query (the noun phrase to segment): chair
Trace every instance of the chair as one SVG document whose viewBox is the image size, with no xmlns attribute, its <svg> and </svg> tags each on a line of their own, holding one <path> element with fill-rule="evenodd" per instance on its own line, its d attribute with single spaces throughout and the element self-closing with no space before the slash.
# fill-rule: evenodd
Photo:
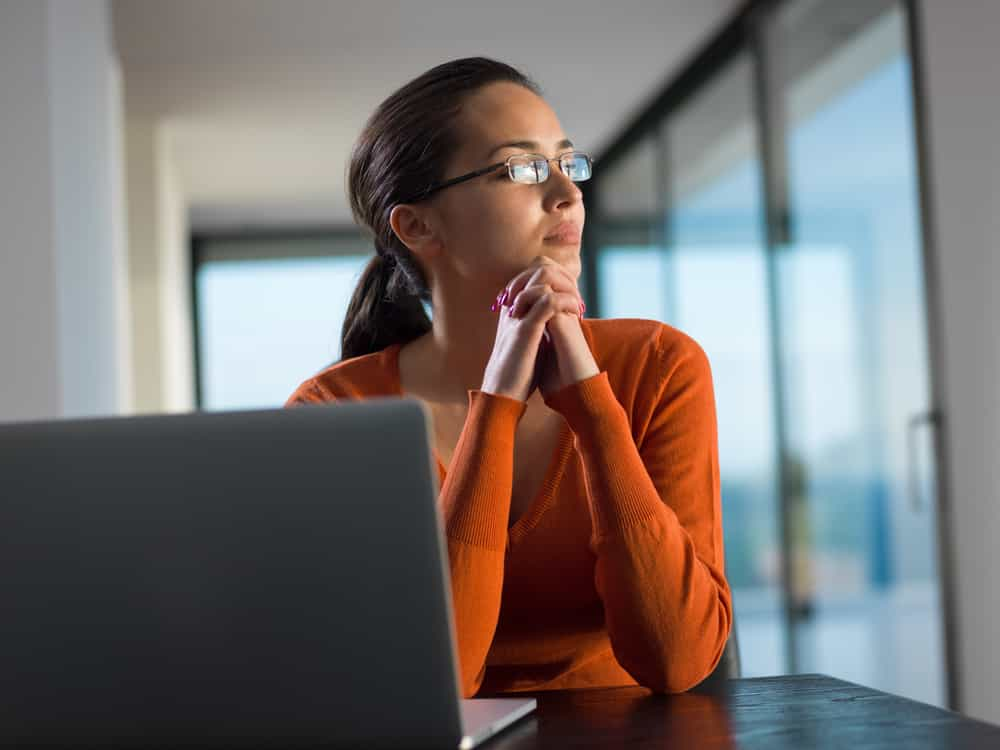
<svg viewBox="0 0 1000 750">
<path fill-rule="evenodd" d="M 711 674 L 695 687 L 694 690 L 716 687 L 730 679 L 735 679 L 741 677 L 741 662 L 738 642 L 735 613 L 730 634 L 719 662 Z"/>
</svg>

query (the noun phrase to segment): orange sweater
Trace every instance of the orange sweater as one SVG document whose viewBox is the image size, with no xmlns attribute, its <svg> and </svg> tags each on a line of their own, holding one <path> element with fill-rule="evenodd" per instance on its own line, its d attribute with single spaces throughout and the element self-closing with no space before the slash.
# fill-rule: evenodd
<svg viewBox="0 0 1000 750">
<path fill-rule="evenodd" d="M 440 499 L 447 541 L 463 694 L 641 684 L 656 691 L 675 692 L 690 688 L 705 678 L 719 661 L 732 623 L 731 594 L 725 578 L 715 406 L 709 361 L 699 345 L 680 331 L 652 320 L 582 320 L 582 326 L 601 373 L 551 394 L 545 403 L 564 417 L 563 431 L 538 496 L 512 527 L 507 527 L 512 489 L 515 429 L 527 405 L 520 400 L 469 390 L 469 412 L 449 467 L 437 463 L 441 481 Z M 300 385 L 286 405 L 401 395 L 397 344 L 380 352 L 339 362 Z"/>
</svg>

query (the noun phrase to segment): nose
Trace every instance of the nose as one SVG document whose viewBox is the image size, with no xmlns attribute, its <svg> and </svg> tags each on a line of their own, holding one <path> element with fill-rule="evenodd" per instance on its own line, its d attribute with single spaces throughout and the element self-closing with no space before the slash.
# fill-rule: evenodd
<svg viewBox="0 0 1000 750">
<path fill-rule="evenodd" d="M 543 185 L 545 186 L 545 210 L 550 211 L 556 209 L 563 209 L 578 202 L 582 202 L 582 192 L 577 183 L 570 179 L 560 168 L 557 162 L 550 163 L 549 177 Z"/>
</svg>

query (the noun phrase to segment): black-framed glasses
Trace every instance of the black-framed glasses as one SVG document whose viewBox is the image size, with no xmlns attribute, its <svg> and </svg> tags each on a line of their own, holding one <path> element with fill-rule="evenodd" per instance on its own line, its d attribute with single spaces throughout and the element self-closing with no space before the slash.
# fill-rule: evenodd
<svg viewBox="0 0 1000 750">
<path fill-rule="evenodd" d="M 518 154 L 510 156 L 505 160 L 429 187 L 402 202 L 410 203 L 425 199 L 434 193 L 446 188 L 493 172 L 505 166 L 509 177 L 514 183 L 525 184 L 537 184 L 545 182 L 550 176 L 549 164 L 554 161 L 558 162 L 559 168 L 565 175 L 575 182 L 582 182 L 591 178 L 593 161 L 586 152 L 572 151 L 550 158 L 537 154 Z"/>
</svg>

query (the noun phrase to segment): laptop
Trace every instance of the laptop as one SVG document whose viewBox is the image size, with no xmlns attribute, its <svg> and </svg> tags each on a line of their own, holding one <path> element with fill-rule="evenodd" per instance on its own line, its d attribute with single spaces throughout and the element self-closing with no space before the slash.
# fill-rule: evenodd
<svg viewBox="0 0 1000 750">
<path fill-rule="evenodd" d="M 416 400 L 388 398 L 290 409 L 0 424 L 0 744 L 169 745 L 471 748 L 534 710 L 535 699 L 460 700 L 446 555 L 425 408 Z"/>
</svg>

